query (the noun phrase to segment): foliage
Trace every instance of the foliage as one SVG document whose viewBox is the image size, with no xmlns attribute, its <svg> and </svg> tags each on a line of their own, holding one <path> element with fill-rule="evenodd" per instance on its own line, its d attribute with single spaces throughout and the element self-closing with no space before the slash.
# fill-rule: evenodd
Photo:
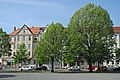
<svg viewBox="0 0 120 80">
<path fill-rule="evenodd" d="M 36 60 L 37 64 L 40 64 L 38 65 L 43 64 L 49 63 L 50 59 L 48 53 L 47 55 L 47 50 L 46 49 L 47 45 L 45 45 L 44 40 L 43 42 L 43 38 L 38 44 L 36 48 L 35 49 Z"/>
<path fill-rule="evenodd" d="M 7 35 L 5 31 L 4 33 L 1 27 L 0 29 L 0 57 L 3 56 L 7 55 L 8 56 L 12 55 L 11 54 L 11 47 L 9 42 L 9 38 L 10 40 L 8 33 Z"/>
<path fill-rule="evenodd" d="M 23 64 L 21 63 L 27 63 L 25 62 L 29 59 L 28 54 L 26 54 L 27 49 L 26 48 L 24 43 L 23 42 L 20 46 L 20 48 L 15 52 L 17 52 L 15 56 L 13 57 L 15 64 L 19 64 L 19 63 Z"/>
<path fill-rule="evenodd" d="M 119 62 L 120 60 L 120 48 L 116 48 L 118 49 L 115 49 L 115 52 L 116 56 L 115 56 L 117 61 Z"/>
<path fill-rule="evenodd" d="M 51 59 L 50 59 L 52 55 L 56 60 L 59 60 L 61 57 L 61 55 L 63 47 L 63 37 L 64 39 L 63 32 L 64 28 L 63 28 L 62 24 L 58 23 L 53 23 L 49 25 L 46 30 L 44 34 L 43 33 L 43 38 L 42 39 L 39 43 L 35 50 L 37 62 L 43 63 L 47 63 L 50 62 Z"/>
<path fill-rule="evenodd" d="M 89 3 L 84 7 L 75 12 L 71 19 L 69 24 L 68 25 L 68 40 L 69 44 L 68 47 L 67 47 L 70 53 L 69 55 L 73 54 L 72 55 L 72 57 L 76 57 L 76 55 L 77 55 L 84 59 L 88 62 L 90 69 L 92 68 L 92 63 L 97 62 L 95 61 L 103 60 L 107 57 L 112 53 L 114 44 L 115 42 L 113 36 L 114 35 L 112 27 L 113 24 L 110 18 L 109 14 L 106 10 L 99 6 L 97 6 L 93 4 Z M 92 71 L 91 69 L 90 71 Z"/>
</svg>

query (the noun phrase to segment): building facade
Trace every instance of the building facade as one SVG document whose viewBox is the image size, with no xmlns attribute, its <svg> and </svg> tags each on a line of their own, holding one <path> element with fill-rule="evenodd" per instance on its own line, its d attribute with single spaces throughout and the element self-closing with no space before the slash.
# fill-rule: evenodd
<svg viewBox="0 0 120 80">
<path fill-rule="evenodd" d="M 4 59 L 5 61 L 3 62 L 7 62 L 5 64 L 9 65 L 13 65 L 14 60 L 13 59 L 12 57 L 16 55 L 16 52 L 20 46 L 20 44 L 24 43 L 26 47 L 27 51 L 26 55 L 27 53 L 29 56 L 29 60 L 30 58 L 29 64 L 35 64 L 36 63 L 34 50 L 36 46 L 42 37 L 42 35 L 44 31 L 45 27 L 28 27 L 27 25 L 23 25 L 23 27 L 18 29 L 16 29 L 16 27 L 14 27 L 14 31 L 13 32 L 9 34 L 10 38 L 11 50 L 13 51 L 11 53 L 13 54 L 9 57 L 5 57 L 4 55 Z"/>
<path fill-rule="evenodd" d="M 27 55 L 28 54 L 30 59 L 29 64 L 35 64 L 36 62 L 34 50 L 36 46 L 41 39 L 46 27 L 28 27 L 27 25 L 23 25 L 22 28 L 15 29 L 17 28 L 15 27 L 14 26 L 14 31 L 9 34 L 10 38 L 11 49 L 12 51 L 11 53 L 13 54 L 9 57 L 5 56 L 2 58 L 4 58 L 4 62 L 6 62 L 3 64 L 12 65 L 13 65 L 14 60 L 13 59 L 12 57 L 16 55 L 16 52 L 17 50 L 20 46 L 20 44 L 25 43 L 27 51 Z M 117 46 L 116 44 L 115 48 L 120 48 L 120 28 L 119 26 L 117 27 L 113 27 L 114 33 L 116 40 Z M 102 64 L 106 66 L 110 65 L 119 66 L 120 66 L 120 62 L 118 63 L 117 64 L 115 58 L 113 62 L 109 62 L 109 64 L 108 64 L 105 62 Z M 83 59 L 80 63 L 80 65 L 87 68 L 88 65 L 87 64 Z M 63 64 L 62 66 L 65 67 L 63 66 L 68 66 Z"/>
<path fill-rule="evenodd" d="M 116 26 L 114 27 L 113 27 L 115 39 L 116 43 L 115 48 L 120 48 L 120 26 Z M 116 58 L 114 58 L 114 66 L 120 66 L 120 61 L 118 62 L 116 62 Z M 116 56 L 116 54 L 114 52 L 113 54 Z"/>
</svg>

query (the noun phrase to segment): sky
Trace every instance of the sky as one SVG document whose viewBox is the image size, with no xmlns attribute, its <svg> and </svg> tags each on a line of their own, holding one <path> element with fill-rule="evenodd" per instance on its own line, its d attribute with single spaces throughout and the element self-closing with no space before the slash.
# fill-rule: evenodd
<svg viewBox="0 0 120 80">
<path fill-rule="evenodd" d="M 0 0 L 0 27 L 2 27 L 3 31 L 8 32 L 6 33 L 11 33 L 13 30 L 15 25 L 18 28 L 20 28 L 25 24 L 30 27 L 35 26 L 44 27 L 48 24 L 51 24 L 53 22 L 59 22 L 65 27 L 67 27 L 68 23 L 69 23 L 70 19 L 75 12 L 76 11 L 81 8 L 85 6 L 88 3 L 94 3 L 95 5 L 99 5 L 108 11 L 110 15 L 111 20 L 112 20 L 114 25 L 112 26 L 120 26 L 120 0 Z"/>
</svg>

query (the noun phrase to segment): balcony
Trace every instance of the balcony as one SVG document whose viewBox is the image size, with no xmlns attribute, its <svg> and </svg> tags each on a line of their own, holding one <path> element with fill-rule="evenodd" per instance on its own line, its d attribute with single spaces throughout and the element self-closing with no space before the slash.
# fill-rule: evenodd
<svg viewBox="0 0 120 80">
<path fill-rule="evenodd" d="M 10 42 L 10 44 L 15 44 L 15 42 Z"/>
<path fill-rule="evenodd" d="M 33 43 L 38 43 L 38 41 L 36 40 L 34 40 Z"/>
</svg>

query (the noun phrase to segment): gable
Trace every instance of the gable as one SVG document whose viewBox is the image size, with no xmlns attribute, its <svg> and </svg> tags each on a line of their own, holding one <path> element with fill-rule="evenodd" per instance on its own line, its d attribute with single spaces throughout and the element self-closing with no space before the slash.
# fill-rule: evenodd
<svg viewBox="0 0 120 80">
<path fill-rule="evenodd" d="M 26 34 L 24 35 L 28 34 L 32 34 L 32 33 L 28 27 L 29 26 L 24 25 L 23 26 L 19 32 L 17 34 L 21 35 Z"/>
<path fill-rule="evenodd" d="M 40 32 L 44 32 L 44 31 L 46 27 L 33 27 L 29 28 L 28 26 L 24 25 L 23 26 L 23 27 L 16 30 L 9 34 L 10 35 L 12 36 L 15 35 L 19 34 L 17 35 L 30 34 L 34 34 L 32 35 L 40 34 Z"/>
</svg>

